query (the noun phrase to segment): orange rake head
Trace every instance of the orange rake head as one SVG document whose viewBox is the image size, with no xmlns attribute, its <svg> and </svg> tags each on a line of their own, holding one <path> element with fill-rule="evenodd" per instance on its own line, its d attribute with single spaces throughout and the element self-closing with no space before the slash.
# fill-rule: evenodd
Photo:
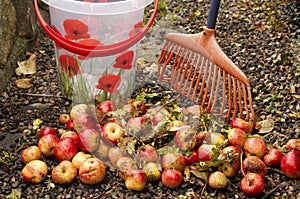
<svg viewBox="0 0 300 199">
<path fill-rule="evenodd" d="M 249 80 L 245 75 L 226 55 L 218 44 L 215 38 L 215 23 L 220 0 L 213 0 L 211 6 L 209 14 L 207 27 L 200 33 L 191 35 L 171 33 L 166 36 L 166 40 L 158 62 L 158 77 L 160 81 L 169 81 L 172 87 L 180 93 L 193 101 L 198 103 L 210 113 L 217 115 L 230 120 L 238 118 L 253 122 L 254 126 L 256 122 L 256 118 L 252 102 L 251 90 Z"/>
</svg>

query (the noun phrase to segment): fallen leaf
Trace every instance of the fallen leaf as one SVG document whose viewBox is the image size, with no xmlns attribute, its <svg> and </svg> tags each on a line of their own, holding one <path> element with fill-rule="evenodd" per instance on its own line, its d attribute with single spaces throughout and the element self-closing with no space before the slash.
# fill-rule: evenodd
<svg viewBox="0 0 300 199">
<path fill-rule="evenodd" d="M 275 123 L 273 119 L 267 119 L 265 120 L 264 120 L 260 122 L 258 122 L 257 126 L 259 127 L 259 131 L 258 133 L 262 134 L 271 132 L 273 130 Z"/>
<path fill-rule="evenodd" d="M 15 81 L 16 84 L 18 88 L 29 88 L 33 85 L 31 84 L 32 80 L 27 78 L 26 78 L 22 79 L 19 79 Z"/>
<path fill-rule="evenodd" d="M 202 172 L 195 170 L 191 170 L 190 172 L 196 176 L 196 177 L 201 179 L 205 181 L 206 183 L 208 180 L 208 173 L 206 172 Z"/>
<path fill-rule="evenodd" d="M 23 74 L 25 75 L 30 74 L 28 75 L 32 74 L 35 74 L 36 72 L 36 56 L 35 54 L 31 54 L 31 56 L 27 59 L 29 60 L 23 61 L 19 61 L 17 62 L 19 67 L 15 69 L 16 74 L 19 76 Z"/>
</svg>

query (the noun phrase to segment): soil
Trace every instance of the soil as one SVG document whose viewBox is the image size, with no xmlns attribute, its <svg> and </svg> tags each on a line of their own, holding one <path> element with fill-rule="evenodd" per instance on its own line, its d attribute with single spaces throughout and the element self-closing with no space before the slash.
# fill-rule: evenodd
<svg viewBox="0 0 300 199">
<path fill-rule="evenodd" d="M 24 61 L 33 53 L 37 56 L 36 62 L 37 70 L 35 74 L 30 75 L 14 76 L 0 98 L 0 198 L 104 198 L 108 199 L 123 198 L 249 198 L 240 190 L 241 175 L 231 178 L 227 187 L 221 190 L 214 190 L 196 180 L 192 183 L 186 182 L 176 189 L 169 189 L 160 182 L 147 184 L 147 188 L 142 192 L 129 191 L 120 177 L 108 169 L 105 179 L 98 185 L 93 186 L 85 185 L 77 178 L 72 184 L 63 186 L 52 183 L 50 172 L 42 183 L 35 185 L 28 184 L 22 179 L 21 171 L 24 166 L 21 160 L 20 151 L 30 145 L 36 144 L 36 135 L 30 132 L 33 128 L 33 121 L 38 118 L 42 120 L 44 125 L 49 125 L 57 128 L 65 128 L 58 121 L 59 114 L 69 113 L 73 101 L 63 96 L 59 88 L 54 48 L 52 42 L 47 36 L 42 35 L 35 51 L 24 54 Z M 283 147 L 290 138 L 300 139 L 300 64 L 299 60 L 300 44 L 299 40 L 300 34 L 300 0 L 291 1 L 285 0 L 271 2 L 266 0 L 248 1 L 242 1 L 222 1 L 218 17 L 216 38 L 221 47 L 231 60 L 243 71 L 250 81 L 255 111 L 259 122 L 268 119 L 275 122 L 270 131 L 261 134 L 266 142 L 278 147 Z M 171 32 L 197 33 L 202 31 L 205 25 L 210 4 L 208 0 L 187 0 L 177 1 L 165 0 L 161 4 L 155 25 L 141 43 L 139 63 L 136 76 L 137 88 L 150 86 L 153 92 L 161 92 L 161 84 L 164 89 L 173 92 L 167 85 L 163 84 L 157 80 L 157 60 L 165 40 L 165 34 Z M 278 168 L 269 168 L 265 180 L 265 188 L 260 198 L 300 198 L 300 180 L 287 178 Z M 29 78 L 31 82 L 31 88 L 18 88 L 15 80 Z M 52 158 L 44 158 L 50 170 L 58 163 Z M 146 10 L 150 13 L 151 9 Z"/>
</svg>

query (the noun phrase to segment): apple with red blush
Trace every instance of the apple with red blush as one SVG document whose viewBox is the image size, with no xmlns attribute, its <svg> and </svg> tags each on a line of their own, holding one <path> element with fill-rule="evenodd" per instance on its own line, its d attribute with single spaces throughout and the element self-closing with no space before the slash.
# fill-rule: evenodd
<svg viewBox="0 0 300 199">
<path fill-rule="evenodd" d="M 147 180 L 146 176 L 143 170 L 137 169 L 130 169 L 126 174 L 124 178 L 125 180 L 125 185 L 127 189 L 135 191 L 140 191 L 144 190 L 146 186 Z"/>
<path fill-rule="evenodd" d="M 101 138 L 100 136 L 100 132 L 94 129 L 82 129 L 78 134 L 79 137 L 77 146 L 78 144 L 79 149 L 85 152 L 92 152 L 98 149 L 99 145 L 99 142 Z"/>
<path fill-rule="evenodd" d="M 63 138 L 62 137 L 56 145 L 54 149 L 54 157 L 59 161 L 67 160 L 71 160 L 76 153 L 77 155 L 78 149 L 77 145 L 73 138 L 67 137 Z"/>
<path fill-rule="evenodd" d="M 290 178 L 296 179 L 300 178 L 300 151 L 296 150 L 294 150 L 289 152 L 288 152 L 281 158 L 280 165 L 281 170 L 284 174 Z"/>
<path fill-rule="evenodd" d="M 183 180 L 183 176 L 181 171 L 174 169 L 168 168 L 163 171 L 161 176 L 162 184 L 167 187 L 172 189 L 176 188 L 180 186 Z"/>
<path fill-rule="evenodd" d="M 83 115 L 87 115 L 88 111 L 89 108 L 87 104 L 77 104 L 73 106 L 72 107 L 70 111 L 70 119 L 73 120 L 76 118 L 81 117 Z"/>
<path fill-rule="evenodd" d="M 130 109 L 129 114 L 132 116 L 130 117 L 135 117 L 143 115 L 147 113 L 147 107 L 144 102 L 143 102 L 140 100 L 134 99 L 130 99 L 128 102 L 129 106 L 130 104 L 131 111 Z"/>
<path fill-rule="evenodd" d="M 95 185 L 99 183 L 104 179 L 106 172 L 106 167 L 103 162 L 99 159 L 95 157 L 91 157 L 93 158 L 89 158 L 86 160 L 80 165 L 78 173 L 80 181 L 84 183 L 85 184 L 91 185 Z"/>
<path fill-rule="evenodd" d="M 102 101 L 99 105 L 98 103 L 97 109 L 103 113 L 106 113 L 111 112 L 117 109 L 115 108 L 117 107 L 115 103 L 113 101 L 109 100 L 104 100 L 106 101 Z"/>
<path fill-rule="evenodd" d="M 79 138 L 79 137 L 77 132 L 70 130 L 64 132 L 63 133 L 60 137 L 60 139 L 66 138 L 69 137 L 67 138 L 72 138 L 77 145 Z"/>
<path fill-rule="evenodd" d="M 74 130 L 74 128 L 73 119 L 72 121 L 71 119 L 67 121 L 66 124 L 66 129 L 69 130 Z"/>
<path fill-rule="evenodd" d="M 271 149 L 264 155 L 263 160 L 266 165 L 270 167 L 275 167 L 279 165 L 282 157 L 283 157 L 283 153 L 278 149 L 275 148 Z"/>
<path fill-rule="evenodd" d="M 291 150 L 295 149 L 300 150 L 300 139 L 293 138 L 293 139 L 288 140 L 285 146 L 286 149 Z"/>
<path fill-rule="evenodd" d="M 42 153 L 44 155 L 48 157 L 54 155 L 54 149 L 58 142 L 59 142 L 59 138 L 56 135 L 52 134 L 47 134 L 43 136 L 38 140 L 38 147 Z"/>
<path fill-rule="evenodd" d="M 52 135 L 58 136 L 58 133 L 57 132 L 53 127 L 49 126 L 45 126 L 41 128 L 38 132 L 38 140 L 45 135 L 50 134 L 54 134 Z"/>
<path fill-rule="evenodd" d="M 21 172 L 22 176 L 25 181 L 30 183 L 33 184 L 37 184 L 44 180 L 46 178 L 48 171 L 48 167 L 44 161 L 38 160 L 32 160 L 24 166 Z"/>
<path fill-rule="evenodd" d="M 64 113 L 60 115 L 59 118 L 59 123 L 64 124 L 66 124 L 70 119 L 70 115 L 65 113 Z"/>
<path fill-rule="evenodd" d="M 143 127 L 144 121 L 145 123 L 145 117 L 143 116 L 137 116 L 139 117 L 135 117 L 129 118 L 129 119 L 126 124 L 126 128 L 128 129 L 134 133 L 136 133 L 140 131 Z"/>
<path fill-rule="evenodd" d="M 138 155 L 142 164 L 144 164 L 148 162 L 157 162 L 159 159 L 159 155 L 157 151 L 153 146 L 149 145 L 144 145 L 138 149 Z"/>
<path fill-rule="evenodd" d="M 252 197 L 256 197 L 260 195 L 261 195 L 262 191 L 263 193 L 265 183 L 264 178 L 260 175 L 256 173 L 252 172 L 248 173 L 242 178 L 240 185 L 242 191 L 247 195 Z"/>
<path fill-rule="evenodd" d="M 31 161 L 34 160 L 40 160 L 42 157 L 42 153 L 40 149 L 35 145 L 31 145 L 33 146 L 30 146 L 22 150 L 21 154 L 21 158 L 23 163 L 26 164 Z"/>
<path fill-rule="evenodd" d="M 250 137 L 252 138 L 248 138 L 245 140 L 243 148 L 246 155 L 254 155 L 262 159 L 266 152 L 266 145 L 263 139 L 258 137 Z"/>
<path fill-rule="evenodd" d="M 230 121 L 230 126 L 233 128 L 238 128 L 242 130 L 248 134 L 251 134 L 253 129 L 253 123 L 240 118 L 237 118 Z"/>
<path fill-rule="evenodd" d="M 125 130 L 119 124 L 115 122 L 108 122 L 102 126 L 102 132 L 107 139 L 113 143 L 117 143 L 123 138 L 125 134 Z"/>
<path fill-rule="evenodd" d="M 121 148 L 116 146 L 117 147 L 114 147 L 110 148 L 108 154 L 108 158 L 110 162 L 112 165 L 112 166 L 116 167 L 116 165 L 119 159 L 122 157 L 128 156 L 128 155 L 125 149 Z"/>
<path fill-rule="evenodd" d="M 64 185 L 65 184 L 69 184 L 76 178 L 77 174 L 77 168 L 73 165 L 71 161 L 67 160 L 63 160 L 56 166 L 52 169 L 51 176 L 53 180 L 56 184 Z"/>
<path fill-rule="evenodd" d="M 78 116 L 72 120 L 73 124 L 73 127 L 76 132 L 80 132 L 83 129 L 94 129 L 92 128 L 96 129 L 96 125 L 97 125 L 96 123 L 90 115 L 86 114 Z"/>
<path fill-rule="evenodd" d="M 187 152 L 189 153 L 185 153 L 186 164 L 189 165 L 191 165 L 198 162 L 198 155 L 197 150 L 193 150 L 191 151 Z"/>
<path fill-rule="evenodd" d="M 228 142 L 229 145 L 237 146 L 241 148 L 243 148 L 245 142 L 247 138 L 247 133 L 242 130 L 238 128 L 232 128 L 225 132 L 229 133 L 227 134 Z"/>
<path fill-rule="evenodd" d="M 199 163 L 201 161 L 209 161 L 213 159 L 214 154 L 214 150 L 216 146 L 214 145 L 206 144 L 202 144 L 198 149 L 197 153 L 198 155 L 198 159 Z"/>
</svg>

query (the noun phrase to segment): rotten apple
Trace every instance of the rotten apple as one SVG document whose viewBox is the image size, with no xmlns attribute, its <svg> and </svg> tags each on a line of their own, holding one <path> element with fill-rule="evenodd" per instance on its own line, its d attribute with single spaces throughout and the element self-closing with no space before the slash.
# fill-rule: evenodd
<svg viewBox="0 0 300 199">
<path fill-rule="evenodd" d="M 82 129 L 78 134 L 79 138 L 78 141 L 78 145 L 79 149 L 80 149 L 85 152 L 92 152 L 98 149 L 99 145 L 99 142 L 101 138 L 100 136 L 100 132 L 94 129 Z"/>
<path fill-rule="evenodd" d="M 184 155 L 176 152 L 168 152 L 164 154 L 163 155 L 161 161 L 162 167 L 165 169 L 173 169 L 181 171 L 183 171 L 186 165 L 186 161 Z"/>
<path fill-rule="evenodd" d="M 295 138 L 288 140 L 288 141 L 285 146 L 286 149 L 291 150 L 295 149 L 300 150 L 300 139 L 296 139 Z"/>
<path fill-rule="evenodd" d="M 80 166 L 83 162 L 89 158 L 92 158 L 93 156 L 91 154 L 83 152 L 84 151 L 79 151 L 78 153 L 73 156 L 72 161 L 72 163 L 78 170 Z"/>
<path fill-rule="evenodd" d="M 34 184 L 40 183 L 43 179 L 44 180 L 47 175 L 48 171 L 48 167 L 47 167 L 46 163 L 40 160 L 33 160 L 31 161 L 25 165 L 21 172 L 23 179 L 27 182 Z"/>
<path fill-rule="evenodd" d="M 175 143 L 181 150 L 185 151 L 193 149 L 196 143 L 196 132 L 189 126 L 181 126 L 177 131 L 174 138 Z"/>
<path fill-rule="evenodd" d="M 156 163 L 152 162 L 150 162 L 146 163 L 143 167 L 143 170 L 146 176 L 148 182 L 153 182 L 159 180 L 161 177 L 161 169 Z"/>
<path fill-rule="evenodd" d="M 266 165 L 259 157 L 255 156 L 249 156 L 244 159 L 242 163 L 242 168 L 245 174 L 246 173 L 257 173 L 263 177 L 266 175 L 267 171 L 267 167 Z"/>
</svg>

